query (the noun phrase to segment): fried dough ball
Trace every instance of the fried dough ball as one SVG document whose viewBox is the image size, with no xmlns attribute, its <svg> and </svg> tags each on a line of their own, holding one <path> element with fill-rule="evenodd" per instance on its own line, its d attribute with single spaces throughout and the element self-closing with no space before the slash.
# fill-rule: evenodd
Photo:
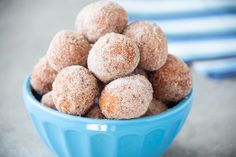
<svg viewBox="0 0 236 157">
<path fill-rule="evenodd" d="M 57 109 L 56 108 L 53 101 L 52 96 L 52 91 L 51 91 L 47 93 L 42 96 L 41 103 L 53 109 Z"/>
<path fill-rule="evenodd" d="M 47 55 L 48 61 L 51 67 L 57 71 L 59 71 L 64 68 L 68 66 L 75 65 L 80 65 L 85 66 L 86 64 L 88 53 L 91 47 L 89 42 L 88 41 L 83 35 L 79 33 L 74 31 L 62 30 L 56 34 L 51 42 L 47 52 Z"/>
<path fill-rule="evenodd" d="M 110 119 L 125 119 L 136 118 L 141 116 L 146 113 L 146 112 L 153 97 L 153 91 L 151 83 L 142 75 L 132 75 L 134 76 L 129 76 L 117 79 L 111 82 L 107 85 L 106 86 L 102 92 L 99 102 L 100 108 L 105 117 Z"/>
<path fill-rule="evenodd" d="M 130 73 L 136 68 L 138 64 L 140 59 L 140 55 L 139 50 L 136 44 L 132 40 L 125 36 L 120 34 L 114 33 L 109 33 L 99 39 L 94 45 L 92 49 L 90 51 L 88 57 L 88 67 L 91 72 L 95 74 L 98 79 L 105 83 L 117 78 L 120 77 L 124 76 Z"/>
<path fill-rule="evenodd" d="M 140 21 L 138 22 L 134 22 L 127 26 L 123 34 L 129 37 L 134 40 L 137 44 L 140 50 L 140 60 L 139 67 L 146 70 L 153 71 L 157 70 L 164 65 L 165 61 L 166 62 L 168 51 L 167 41 L 164 34 L 159 26 L 155 24 L 148 22 L 144 21 Z"/>
<path fill-rule="evenodd" d="M 34 67 L 32 71 L 31 79 L 30 82 L 33 89 L 40 95 L 42 95 L 52 90 L 52 84 L 57 74 L 57 72 L 49 66 L 48 62 L 46 57 L 42 57 L 39 61 Z"/>
<path fill-rule="evenodd" d="M 74 115 L 84 115 L 88 109 L 92 106 L 95 100 L 98 91 L 98 87 L 96 78 L 85 68 L 81 66 L 71 66 L 65 68 L 59 72 L 53 84 L 53 102 L 54 102 L 57 109 L 62 112 Z"/>
<path fill-rule="evenodd" d="M 87 6 L 82 9 L 77 16 L 76 20 L 75 25 L 78 31 L 85 35 L 88 39 L 92 43 L 96 41 L 101 37 L 107 33 L 114 32 L 118 33 L 122 33 L 123 30 L 127 24 L 128 20 L 128 16 L 126 11 L 118 4 L 112 1 L 98 1 Z"/>
<path fill-rule="evenodd" d="M 164 66 L 158 70 L 151 73 L 150 78 L 151 81 L 154 89 L 154 97 L 159 100 L 166 103 L 172 102 L 176 102 L 182 99 L 188 95 L 192 88 L 192 77 L 191 72 L 188 66 L 181 60 L 173 55 L 169 54 L 166 62 Z"/>
</svg>

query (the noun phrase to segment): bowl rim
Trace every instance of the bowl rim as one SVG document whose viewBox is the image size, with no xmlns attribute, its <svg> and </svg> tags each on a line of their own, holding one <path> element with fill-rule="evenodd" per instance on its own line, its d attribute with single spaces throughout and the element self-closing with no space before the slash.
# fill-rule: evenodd
<svg viewBox="0 0 236 157">
<path fill-rule="evenodd" d="M 30 83 L 31 75 L 28 75 L 24 81 L 23 86 L 23 97 L 27 99 L 27 100 L 31 102 L 31 105 L 35 105 L 36 108 L 43 111 L 55 116 L 56 117 L 60 117 L 60 118 L 72 121 L 76 121 L 80 122 L 96 124 L 124 124 L 139 123 L 143 123 L 148 122 L 155 121 L 169 117 L 177 113 L 189 105 L 191 105 L 191 103 L 193 96 L 193 87 L 191 90 L 189 94 L 175 106 L 162 113 L 150 116 L 138 118 L 124 120 L 104 119 L 97 119 L 72 115 L 66 114 L 50 108 L 44 105 L 36 99 L 32 92 Z"/>
</svg>

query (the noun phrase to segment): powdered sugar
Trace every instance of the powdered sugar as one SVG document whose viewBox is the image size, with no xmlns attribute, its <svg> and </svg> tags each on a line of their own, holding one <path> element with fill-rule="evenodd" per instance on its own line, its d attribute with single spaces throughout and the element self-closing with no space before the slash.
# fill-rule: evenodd
<svg viewBox="0 0 236 157">
<path fill-rule="evenodd" d="M 51 91 L 47 93 L 42 96 L 41 103 L 53 109 L 56 109 L 52 98 L 52 91 Z"/>
<path fill-rule="evenodd" d="M 140 22 L 136 22 L 129 24 L 125 30 L 124 29 L 124 34 L 131 38 L 132 39 L 136 42 L 140 50 L 140 60 L 139 67 L 140 67 L 146 70 L 153 71 L 154 71 L 158 69 L 162 66 L 163 66 L 167 58 L 168 49 L 167 45 L 167 41 L 160 27 L 155 24 L 153 24 L 149 22 L 143 21 L 138 21 Z"/>
<path fill-rule="evenodd" d="M 126 11 L 118 4 L 113 1 L 100 1 L 93 3 L 83 8 L 78 15 L 76 19 L 75 26 L 79 32 L 83 33 L 89 40 L 90 42 L 94 42 L 102 36 L 106 34 L 106 33 L 113 32 L 121 33 L 127 24 L 128 20 L 128 16 Z"/>
<path fill-rule="evenodd" d="M 52 87 L 52 84 L 57 74 L 57 72 L 49 66 L 48 62 L 46 57 L 42 57 L 34 67 L 32 71 L 31 81 L 31 85 L 36 92 L 40 95 L 42 95 L 50 91 Z"/>
<path fill-rule="evenodd" d="M 139 62 L 140 58 L 140 54 L 137 45 L 132 40 L 125 36 L 120 34 L 114 33 L 109 33 L 99 39 L 94 45 L 93 47 L 90 51 L 88 57 L 88 62 L 87 62 L 89 70 L 93 72 L 95 74 L 97 78 L 104 82 L 108 82 L 109 81 L 126 75 L 132 72 L 137 66 Z"/>
<path fill-rule="evenodd" d="M 111 82 L 106 86 L 102 92 L 102 93 L 99 104 L 103 114 L 108 118 L 121 119 L 126 119 L 139 117 L 144 114 L 145 114 L 153 97 L 152 95 L 153 93 L 152 85 L 151 84 L 144 76 L 140 75 L 132 75 L 134 76 L 130 76 L 117 79 Z"/>
<path fill-rule="evenodd" d="M 86 38 L 81 34 L 77 32 L 72 31 L 62 30 L 56 34 L 51 42 L 47 52 L 47 55 L 48 61 L 52 68 L 53 68 L 58 71 L 68 66 L 75 65 L 85 65 L 87 60 L 88 53 L 91 47 L 90 44 Z"/>
<path fill-rule="evenodd" d="M 154 97 L 163 102 L 169 103 L 170 102 L 176 102 L 188 95 L 192 87 L 192 77 L 191 72 L 187 65 L 181 60 L 174 56 L 169 54 L 166 62 L 164 66 L 158 70 L 154 72 L 151 73 L 150 79 L 153 85 L 154 91 Z"/>
<path fill-rule="evenodd" d="M 57 109 L 62 112 L 69 113 L 67 114 L 82 115 L 86 113 L 86 112 L 93 104 L 98 91 L 98 88 L 96 78 L 85 68 L 81 66 L 70 66 L 60 71 L 53 84 L 53 100 Z"/>
</svg>

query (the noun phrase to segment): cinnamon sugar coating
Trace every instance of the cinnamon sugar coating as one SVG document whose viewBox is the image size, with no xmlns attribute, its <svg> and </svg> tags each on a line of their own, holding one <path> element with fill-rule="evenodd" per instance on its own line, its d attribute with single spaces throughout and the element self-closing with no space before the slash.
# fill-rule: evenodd
<svg viewBox="0 0 236 157">
<path fill-rule="evenodd" d="M 96 78 L 85 68 L 81 66 L 71 66 L 65 68 L 59 72 L 53 84 L 53 100 L 57 109 L 62 112 L 74 115 L 84 115 L 86 112 L 93 104 L 98 91 L 98 87 Z"/>
<path fill-rule="evenodd" d="M 56 108 L 53 101 L 52 96 L 52 91 L 51 91 L 47 93 L 42 96 L 41 103 L 53 109 L 57 109 Z"/>
<path fill-rule="evenodd" d="M 157 25 L 149 22 L 143 21 L 137 21 L 139 22 L 134 22 L 127 26 L 125 29 L 123 34 L 129 37 L 134 40 L 137 44 L 140 50 L 140 60 L 139 67 L 140 67 L 146 70 L 153 71 L 157 70 L 162 66 L 163 66 L 167 58 L 168 49 L 167 42 L 166 38 L 160 27 Z"/>
<path fill-rule="evenodd" d="M 176 102 L 180 100 L 188 95 L 192 87 L 192 77 L 191 72 L 188 66 L 181 60 L 173 55 L 169 54 L 166 62 L 164 66 L 158 70 L 151 73 L 150 78 L 150 82 L 151 80 L 154 90 L 154 97 L 159 100 L 166 103 L 172 102 Z"/>
<path fill-rule="evenodd" d="M 145 21 L 138 21 L 127 25 L 128 21 L 128 16 L 126 10 L 114 1 L 102 0 L 84 7 L 78 14 L 75 23 L 76 31 L 62 30 L 55 35 L 50 44 L 46 55 L 34 66 L 30 82 L 33 89 L 32 91 L 38 101 L 41 97 L 41 103 L 51 108 L 67 114 L 92 118 L 103 119 L 129 119 L 154 115 L 165 111 L 177 104 L 182 99 L 188 95 L 192 88 L 192 78 L 190 69 L 183 61 L 172 55 L 168 55 L 168 49 L 167 40 L 161 28 L 156 24 Z"/>
<path fill-rule="evenodd" d="M 91 47 L 89 42 L 88 41 L 83 35 L 79 33 L 74 31 L 62 30 L 56 34 L 51 42 L 47 52 L 47 55 L 48 61 L 51 67 L 58 71 L 68 66 L 75 65 L 86 65 L 86 64 L 88 53 Z"/>
<path fill-rule="evenodd" d="M 140 75 L 132 75 L 134 76 L 129 76 L 117 79 L 111 82 L 107 85 L 106 86 L 102 92 L 99 102 L 99 105 L 102 112 L 105 116 L 105 117 L 113 119 L 125 119 L 136 118 L 141 116 L 146 113 L 146 112 L 153 97 L 153 91 L 151 83 L 144 76 Z"/>
<path fill-rule="evenodd" d="M 57 74 L 57 72 L 49 66 L 48 62 L 46 57 L 42 57 L 34 67 L 32 71 L 31 79 L 30 82 L 33 89 L 40 95 L 42 95 L 48 92 L 52 89 L 52 84 Z"/>
<path fill-rule="evenodd" d="M 126 75 L 132 72 L 137 66 L 139 62 L 140 58 L 140 54 L 137 46 L 132 40 L 125 36 L 120 34 L 114 33 L 109 33 L 99 39 L 94 45 L 92 49 L 90 51 L 88 57 L 88 62 L 87 62 L 89 70 L 96 75 L 97 78 L 103 82 L 108 82 L 112 80 Z"/>
<path fill-rule="evenodd" d="M 77 16 L 75 24 L 76 29 L 87 37 L 89 41 L 93 43 L 94 42 L 107 33 L 114 32 L 118 33 L 122 33 L 123 30 L 127 24 L 128 20 L 128 16 L 126 11 L 118 4 L 113 1 L 98 1 L 87 6 L 82 9 Z"/>
</svg>

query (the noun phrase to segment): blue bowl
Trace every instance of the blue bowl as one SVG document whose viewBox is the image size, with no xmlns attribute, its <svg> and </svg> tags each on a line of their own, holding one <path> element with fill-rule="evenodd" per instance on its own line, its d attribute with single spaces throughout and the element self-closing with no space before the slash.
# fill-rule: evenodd
<svg viewBox="0 0 236 157">
<path fill-rule="evenodd" d="M 32 93 L 30 85 L 30 76 L 25 81 L 23 87 L 23 96 L 24 102 L 30 117 L 38 133 L 42 140 L 56 156 L 61 157 L 154 157 L 161 156 L 166 150 L 172 142 L 182 127 L 189 113 L 191 106 L 192 92 L 184 99 L 175 106 L 167 111 L 157 115 L 142 118 L 127 120 L 100 120 L 80 117 L 64 114 L 49 108 L 43 105 L 36 99 Z"/>
</svg>

